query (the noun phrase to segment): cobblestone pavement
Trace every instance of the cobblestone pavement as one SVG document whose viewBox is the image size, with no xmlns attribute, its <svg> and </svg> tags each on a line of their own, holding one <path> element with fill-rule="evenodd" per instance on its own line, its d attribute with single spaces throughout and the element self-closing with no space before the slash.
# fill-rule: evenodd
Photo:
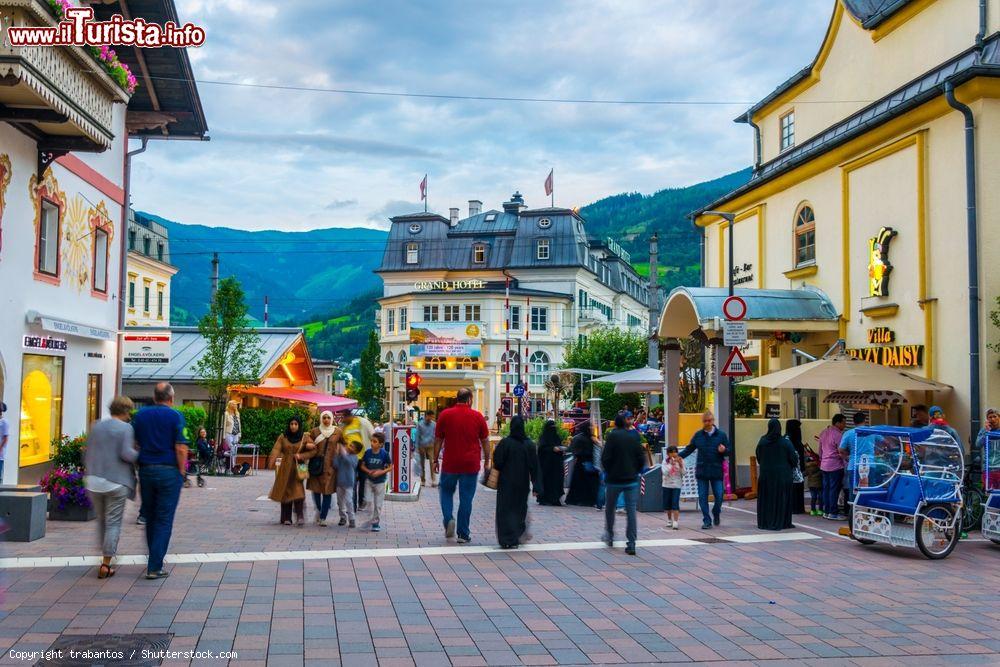
<svg viewBox="0 0 1000 667">
<path fill-rule="evenodd" d="M 911 551 L 863 546 L 835 535 L 837 523 L 797 516 L 797 531 L 771 535 L 756 530 L 752 502 L 727 505 L 721 529 L 701 532 L 699 513 L 686 502 L 681 531 L 668 530 L 661 514 L 639 514 L 640 537 L 659 546 L 640 546 L 637 558 L 593 544 L 601 531 L 601 514 L 592 509 L 532 507 L 534 550 L 492 551 L 494 494 L 479 487 L 475 502 L 472 549 L 444 540 L 435 489 L 427 489 L 418 503 L 386 502 L 381 534 L 359 529 L 279 526 L 277 506 L 265 499 L 272 473 L 243 479 L 209 478 L 207 489 L 184 489 L 170 549 L 175 559 L 169 579 L 146 582 L 141 557 L 121 566 L 115 578 L 97 581 L 95 567 L 54 565 L 49 559 L 98 555 L 94 524 L 49 523 L 46 538 L 29 544 L 3 543 L 0 581 L 6 589 L 0 626 L 0 664 L 26 664 L 9 651 L 45 651 L 62 635 L 170 633 L 170 651 L 236 652 L 235 665 L 433 665 L 643 664 L 668 662 L 869 665 L 1000 664 L 1000 548 L 983 541 L 964 541 L 947 561 L 930 562 Z M 126 561 L 145 552 L 142 528 L 134 523 L 137 507 L 130 503 L 119 551 Z M 181 655 L 162 664 L 225 664 L 219 657 L 189 660 Z M 328 551 L 319 558 L 284 552 Z"/>
</svg>

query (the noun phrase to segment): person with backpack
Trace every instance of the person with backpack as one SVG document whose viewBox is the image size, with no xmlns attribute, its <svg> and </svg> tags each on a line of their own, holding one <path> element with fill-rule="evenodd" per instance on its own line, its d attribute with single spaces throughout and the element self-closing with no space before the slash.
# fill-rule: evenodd
<svg viewBox="0 0 1000 667">
<path fill-rule="evenodd" d="M 306 437 L 315 449 L 315 454 L 308 462 L 309 477 L 306 483 L 307 490 L 311 492 L 314 505 L 316 510 L 315 523 L 320 526 L 326 526 L 328 515 L 332 505 L 333 494 L 336 490 L 336 478 L 337 474 L 334 459 L 341 436 L 339 429 L 335 426 L 332 411 L 322 411 L 319 426 L 311 430 Z"/>
</svg>

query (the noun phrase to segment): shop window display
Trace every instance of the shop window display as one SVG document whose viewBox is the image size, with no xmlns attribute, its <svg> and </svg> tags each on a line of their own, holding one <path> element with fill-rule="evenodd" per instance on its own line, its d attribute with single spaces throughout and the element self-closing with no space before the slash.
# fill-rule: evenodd
<svg viewBox="0 0 1000 667">
<path fill-rule="evenodd" d="M 19 441 L 20 451 L 19 459 L 21 467 L 46 462 L 52 458 L 51 446 L 54 440 L 61 435 L 64 359 L 60 357 L 26 354 L 23 358 L 22 375 L 21 412 Z"/>
</svg>

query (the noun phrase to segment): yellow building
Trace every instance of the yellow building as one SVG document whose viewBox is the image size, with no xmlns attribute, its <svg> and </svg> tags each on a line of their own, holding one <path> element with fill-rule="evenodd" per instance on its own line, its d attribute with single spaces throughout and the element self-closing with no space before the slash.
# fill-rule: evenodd
<svg viewBox="0 0 1000 667">
<path fill-rule="evenodd" d="M 1000 402 L 999 358 L 984 345 L 1000 337 L 989 321 L 1000 286 L 1000 246 L 996 231 L 1000 213 L 1000 188 L 996 187 L 1000 154 L 1000 0 L 981 3 L 971 0 L 914 0 L 893 3 L 835 0 L 828 30 L 814 61 L 736 120 L 754 127 L 756 162 L 751 182 L 693 213 L 704 234 L 704 285 L 719 292 L 728 285 L 727 221 L 704 211 L 734 213 L 734 283 L 766 309 L 809 288 L 834 317 L 785 318 L 749 313 L 751 341 L 748 351 L 762 373 L 788 367 L 801 358 L 793 348 L 818 357 L 840 338 L 853 354 L 947 383 L 955 389 L 949 393 L 906 395 L 909 404 L 938 402 L 963 438 L 974 435 L 985 408 Z M 763 392 L 760 411 L 810 419 L 806 440 L 838 407 L 822 403 L 826 392 Z M 716 337 L 711 316 L 689 293 L 678 292 L 669 298 L 661 320 L 661 336 L 687 336 L 695 329 Z M 737 426 L 739 463 L 745 463 L 763 428 L 760 423 Z M 909 409 L 905 406 L 882 416 L 889 421 L 909 424 Z M 973 134 L 975 151 L 967 151 L 966 135 Z M 967 184 L 974 185 L 972 200 L 967 200 Z M 974 121 L 974 129 L 966 130 L 967 116 Z"/>
<path fill-rule="evenodd" d="M 171 279 L 179 270 L 170 263 L 168 230 L 155 221 L 137 215 L 130 209 L 127 243 L 127 280 L 125 288 L 126 312 L 125 321 L 126 327 L 170 327 L 170 289 Z"/>
</svg>

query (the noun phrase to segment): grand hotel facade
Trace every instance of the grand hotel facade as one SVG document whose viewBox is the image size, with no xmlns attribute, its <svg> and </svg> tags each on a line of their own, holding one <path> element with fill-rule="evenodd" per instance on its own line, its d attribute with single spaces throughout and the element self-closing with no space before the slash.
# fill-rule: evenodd
<svg viewBox="0 0 1000 667">
<path fill-rule="evenodd" d="M 544 382 L 562 365 L 566 346 L 596 329 L 613 326 L 645 333 L 649 330 L 647 285 L 631 266 L 628 255 L 613 242 L 588 239 L 583 218 L 566 208 L 528 209 L 517 192 L 500 210 L 482 210 L 482 202 L 471 200 L 466 218 L 453 207 L 448 218 L 429 212 L 394 217 L 379 271 L 385 287 L 379 310 L 380 341 L 390 398 L 397 415 L 405 410 L 403 378 L 408 367 L 422 376 L 417 408 L 434 412 L 448 406 L 461 386 L 474 390 L 474 407 L 492 417 L 501 406 L 509 413 L 513 404 L 510 392 L 519 378 L 525 382 L 533 411 L 547 410 Z M 506 327 L 508 294 L 510 329 Z M 446 336 L 452 343 L 438 344 Z"/>
<path fill-rule="evenodd" d="M 706 211 L 734 213 L 734 276 L 750 305 L 751 363 L 762 373 L 805 362 L 793 349 L 819 357 L 841 338 L 851 354 L 952 385 L 952 391 L 906 395 L 908 403 L 940 404 L 965 441 L 974 434 L 986 408 L 1000 403 L 998 353 L 986 346 L 1000 339 L 990 319 L 1000 293 L 1000 188 L 996 188 L 1000 160 L 1000 0 L 988 0 L 981 15 L 979 2 L 968 0 L 915 0 L 886 3 L 834 0 L 828 31 L 813 62 L 735 120 L 754 129 L 756 160 L 750 183 L 696 211 L 693 218 L 704 235 L 704 290 L 677 290 L 668 299 L 660 321 L 660 336 L 716 335 L 705 296 L 727 287 L 728 222 Z M 812 420 L 806 430 L 816 432 L 839 407 L 824 402 L 827 392 L 763 392 L 760 412 Z M 737 453 L 744 466 L 763 426 L 746 421 L 737 427 Z M 892 422 L 909 423 L 906 404 L 877 416 Z M 799 300 L 794 313 L 784 307 Z"/>
</svg>

